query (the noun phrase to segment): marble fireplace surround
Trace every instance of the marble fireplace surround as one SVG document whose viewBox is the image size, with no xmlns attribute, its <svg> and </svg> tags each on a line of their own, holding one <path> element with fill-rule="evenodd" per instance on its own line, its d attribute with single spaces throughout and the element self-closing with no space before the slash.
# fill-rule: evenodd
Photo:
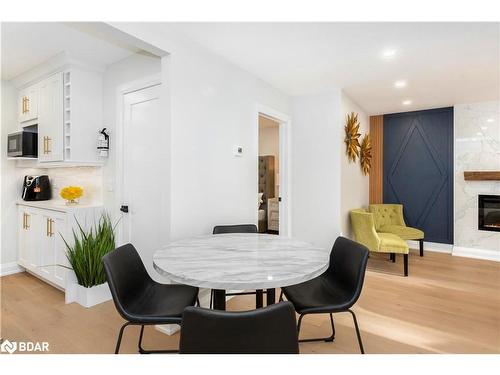
<svg viewBox="0 0 500 375">
<path fill-rule="evenodd" d="M 500 138 L 499 109 L 500 103 L 496 101 L 455 105 L 454 112 L 455 147 L 454 152 L 455 156 L 454 221 L 454 238 L 453 255 L 473 257 L 500 261 L 500 232 L 478 230 L 478 195 L 482 194 L 489 195 L 500 195 L 500 181 L 466 181 L 464 177 L 464 171 L 500 171 Z"/>
</svg>

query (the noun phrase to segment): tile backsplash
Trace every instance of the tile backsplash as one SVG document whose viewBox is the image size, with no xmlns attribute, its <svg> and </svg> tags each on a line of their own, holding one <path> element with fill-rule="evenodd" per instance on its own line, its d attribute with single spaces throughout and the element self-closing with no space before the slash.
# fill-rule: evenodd
<svg viewBox="0 0 500 375">
<path fill-rule="evenodd" d="M 98 204 L 102 203 L 102 183 L 103 179 L 102 174 L 102 168 L 98 167 L 73 167 L 69 168 L 58 168 L 44 169 L 43 173 L 48 175 L 51 181 L 52 187 L 53 199 L 63 201 L 59 194 L 61 189 L 66 186 L 78 186 L 82 187 L 84 191 L 83 195 L 80 199 L 80 203 L 85 204 Z"/>
</svg>

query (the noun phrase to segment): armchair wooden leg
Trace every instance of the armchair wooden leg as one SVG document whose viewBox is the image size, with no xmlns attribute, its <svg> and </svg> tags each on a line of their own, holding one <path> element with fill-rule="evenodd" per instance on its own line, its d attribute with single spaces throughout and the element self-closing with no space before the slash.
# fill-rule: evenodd
<svg viewBox="0 0 500 375">
<path fill-rule="evenodd" d="M 396 261 L 396 257 L 395 253 L 390 253 L 390 259 L 394 264 Z"/>
<path fill-rule="evenodd" d="M 420 257 L 423 257 L 424 255 L 424 241 L 425 240 L 421 239 L 420 238 L 419 243 Z"/>
<path fill-rule="evenodd" d="M 404 254 L 404 275 L 405 277 L 408 276 L 408 254 Z"/>
</svg>

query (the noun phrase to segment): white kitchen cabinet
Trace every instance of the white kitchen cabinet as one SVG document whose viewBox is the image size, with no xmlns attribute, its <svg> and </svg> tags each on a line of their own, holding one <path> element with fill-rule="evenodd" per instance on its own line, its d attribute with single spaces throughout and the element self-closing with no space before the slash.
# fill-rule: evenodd
<svg viewBox="0 0 500 375">
<path fill-rule="evenodd" d="M 68 271 L 69 263 L 66 257 L 66 247 L 63 237 L 69 244 L 73 243 L 72 229 L 77 230 L 77 221 L 81 223 L 84 228 L 99 220 L 100 207 L 65 207 L 63 203 L 59 204 L 50 203 L 51 201 L 43 202 L 23 202 L 18 204 L 19 231 L 18 241 L 19 251 L 18 263 L 29 272 L 63 291 L 66 287 L 66 275 Z"/>
<path fill-rule="evenodd" d="M 21 124 L 21 126 L 27 126 L 31 125 L 36 122 L 38 115 L 38 100 L 39 94 L 38 90 L 39 88 L 37 83 L 28 87 L 20 91 L 18 97 L 18 120 Z"/>
<path fill-rule="evenodd" d="M 40 162 L 45 162 L 62 161 L 64 157 L 64 142 L 63 119 L 63 73 L 61 72 L 52 75 L 40 82 L 38 91 L 39 95 L 38 122 L 38 158 Z"/>
<path fill-rule="evenodd" d="M 98 158 L 97 145 L 97 139 L 100 131 L 104 126 L 102 121 L 103 103 L 103 70 L 71 59 L 61 58 L 57 64 L 53 62 L 39 65 L 36 70 L 42 73 L 36 78 L 29 71 L 15 79 L 15 84 L 19 89 L 19 116 L 20 127 L 32 126 L 38 130 L 38 158 L 31 160 L 17 160 L 17 167 L 43 168 L 50 163 L 58 166 L 62 164 L 81 165 L 91 165 L 102 164 L 103 160 Z"/>
<path fill-rule="evenodd" d="M 28 269 L 36 269 L 40 263 L 40 252 L 39 254 L 40 243 L 38 240 L 41 236 L 41 223 L 42 223 L 39 211 L 29 207 L 20 207 L 18 216 L 20 224 L 19 235 L 19 264 Z"/>
</svg>

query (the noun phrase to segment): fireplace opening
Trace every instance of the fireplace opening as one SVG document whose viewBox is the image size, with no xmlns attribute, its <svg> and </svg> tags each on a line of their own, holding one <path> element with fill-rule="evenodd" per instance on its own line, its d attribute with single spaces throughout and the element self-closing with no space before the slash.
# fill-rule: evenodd
<svg viewBox="0 0 500 375">
<path fill-rule="evenodd" d="M 496 231 L 500 232 L 500 195 L 479 195 L 478 206 L 478 229 L 488 231 Z"/>
</svg>

